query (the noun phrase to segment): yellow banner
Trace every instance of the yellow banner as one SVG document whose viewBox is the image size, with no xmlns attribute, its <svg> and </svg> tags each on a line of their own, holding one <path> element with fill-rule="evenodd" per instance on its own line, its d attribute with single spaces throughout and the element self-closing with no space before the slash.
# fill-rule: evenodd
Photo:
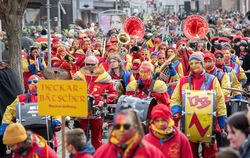
<svg viewBox="0 0 250 158">
<path fill-rule="evenodd" d="M 87 90 L 87 86 L 86 82 L 81 81 L 57 80 L 39 80 L 38 83 L 38 115 L 61 116 L 87 117 L 88 113 L 88 109 Z"/>
<path fill-rule="evenodd" d="M 190 141 L 193 142 L 211 142 L 212 130 L 213 126 L 212 125 L 213 119 L 212 113 L 214 109 L 213 108 L 214 101 L 213 98 L 213 93 L 210 92 L 212 91 L 208 91 L 190 90 L 192 91 L 187 91 L 185 99 L 185 108 L 186 112 L 185 117 L 185 133 Z"/>
</svg>

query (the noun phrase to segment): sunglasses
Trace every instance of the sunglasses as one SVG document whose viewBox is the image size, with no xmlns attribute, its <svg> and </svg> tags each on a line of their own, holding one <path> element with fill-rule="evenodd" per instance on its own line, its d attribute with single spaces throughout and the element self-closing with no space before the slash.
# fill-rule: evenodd
<svg viewBox="0 0 250 158">
<path fill-rule="evenodd" d="M 29 84 L 33 83 L 32 82 L 36 84 L 38 81 L 39 80 L 29 80 L 28 83 Z"/>
<path fill-rule="evenodd" d="M 160 50 L 167 50 L 164 48 L 160 48 Z"/>
<path fill-rule="evenodd" d="M 95 66 L 97 64 L 92 64 L 86 63 L 86 66 Z"/>
<path fill-rule="evenodd" d="M 216 60 L 217 59 L 221 58 L 222 60 L 223 56 L 215 56 Z"/>
<path fill-rule="evenodd" d="M 119 129 L 123 126 L 123 127 L 125 130 L 129 130 L 131 126 L 130 124 L 115 124 L 114 127 L 114 129 L 118 130 Z"/>
<path fill-rule="evenodd" d="M 163 57 L 161 58 L 159 58 L 159 60 L 164 59 L 166 58 Z"/>
</svg>

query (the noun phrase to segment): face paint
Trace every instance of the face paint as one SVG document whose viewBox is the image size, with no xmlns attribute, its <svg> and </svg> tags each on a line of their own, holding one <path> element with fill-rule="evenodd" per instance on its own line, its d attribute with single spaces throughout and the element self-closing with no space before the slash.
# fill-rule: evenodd
<svg viewBox="0 0 250 158">
<path fill-rule="evenodd" d="M 148 71 L 145 70 L 141 70 L 139 71 L 140 79 L 143 81 L 150 79 L 152 77 L 152 73 Z"/>
<path fill-rule="evenodd" d="M 37 88 L 38 82 L 37 84 L 38 78 L 35 76 L 31 76 L 28 80 L 29 85 L 28 83 L 29 88 L 29 92 L 33 94 L 37 92 Z"/>
<path fill-rule="evenodd" d="M 212 70 L 213 66 L 214 68 L 215 63 L 212 59 L 206 58 L 204 61 L 204 67 L 206 71 L 208 71 Z"/>
<path fill-rule="evenodd" d="M 162 65 L 165 61 L 165 57 L 159 57 L 158 60 L 158 62 Z"/>
<path fill-rule="evenodd" d="M 191 69 L 194 73 L 198 73 L 202 71 L 203 69 L 201 62 L 201 61 L 194 59 L 190 61 L 189 64 Z"/>
<path fill-rule="evenodd" d="M 147 57 L 148 54 L 146 52 L 142 52 L 141 56 L 142 54 L 142 57 Z"/>
<path fill-rule="evenodd" d="M 134 135 L 136 131 L 136 129 L 134 125 L 131 117 L 128 116 L 130 115 L 122 114 L 118 114 L 115 118 L 115 123 L 114 127 L 120 126 L 119 130 L 114 128 L 115 136 L 119 141 L 120 142 L 124 143 L 134 136 Z M 130 128 L 128 129 L 124 129 L 127 128 L 127 125 L 130 125 Z"/>
<path fill-rule="evenodd" d="M 168 126 L 168 122 L 162 118 L 156 118 L 153 123 L 154 123 L 155 127 L 160 130 L 165 130 Z"/>
<path fill-rule="evenodd" d="M 231 57 L 231 55 L 229 51 L 225 51 L 224 56 L 224 61 L 226 65 L 230 65 Z"/>
</svg>

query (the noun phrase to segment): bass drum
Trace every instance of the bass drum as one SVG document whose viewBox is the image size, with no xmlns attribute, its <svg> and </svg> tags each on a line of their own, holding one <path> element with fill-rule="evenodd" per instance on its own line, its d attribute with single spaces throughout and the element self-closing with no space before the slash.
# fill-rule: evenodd
<svg viewBox="0 0 250 158">
<path fill-rule="evenodd" d="M 184 89 L 182 92 L 182 107 L 181 128 L 182 132 L 185 134 L 190 141 L 195 143 L 202 142 L 212 143 L 213 144 L 215 140 L 216 118 L 216 95 L 215 91 L 188 90 Z"/>
<path fill-rule="evenodd" d="M 38 103 L 24 103 L 18 102 L 16 105 L 16 121 L 20 123 L 24 126 L 26 130 L 29 130 L 41 136 L 45 139 L 50 141 L 53 140 L 52 122 L 50 116 L 40 116 L 38 114 Z M 47 119 L 45 118 L 47 117 Z"/>
<path fill-rule="evenodd" d="M 227 115 L 229 116 L 234 113 L 239 111 L 243 111 L 249 107 L 249 102 L 247 100 L 239 99 L 228 99 L 230 100 L 226 101 L 227 111 Z"/>
<path fill-rule="evenodd" d="M 147 132 L 148 132 L 148 128 L 151 116 L 150 115 L 152 109 L 157 103 L 157 101 L 153 98 L 141 98 L 130 96 L 123 95 L 119 98 L 118 102 L 116 106 L 116 112 L 118 112 L 121 108 L 121 107 L 125 105 L 129 105 L 133 107 L 131 108 L 134 108 L 140 118 L 141 121 L 144 127 L 144 131 Z"/>
</svg>

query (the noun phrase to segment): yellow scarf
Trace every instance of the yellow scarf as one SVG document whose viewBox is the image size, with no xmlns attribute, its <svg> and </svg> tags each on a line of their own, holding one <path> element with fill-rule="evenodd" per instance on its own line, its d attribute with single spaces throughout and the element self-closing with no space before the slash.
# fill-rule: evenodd
<svg viewBox="0 0 250 158">
<path fill-rule="evenodd" d="M 128 141 L 124 143 L 118 142 L 120 141 L 116 138 L 114 132 L 115 132 L 114 130 L 111 134 L 111 136 L 110 143 L 111 143 L 115 145 L 120 148 L 124 149 L 125 147 L 124 156 L 125 157 L 126 157 L 132 147 L 134 143 L 139 137 L 139 136 L 138 132 L 135 133 L 133 137 L 128 140 Z"/>
<path fill-rule="evenodd" d="M 171 135 L 174 131 L 174 127 L 173 129 L 174 124 L 173 120 L 170 120 L 168 127 L 164 130 L 160 130 L 157 128 L 156 127 L 153 123 L 151 124 L 152 132 L 157 138 L 162 139 L 164 140 L 162 141 L 164 141 L 170 138 L 169 136 L 173 136 Z"/>
</svg>

